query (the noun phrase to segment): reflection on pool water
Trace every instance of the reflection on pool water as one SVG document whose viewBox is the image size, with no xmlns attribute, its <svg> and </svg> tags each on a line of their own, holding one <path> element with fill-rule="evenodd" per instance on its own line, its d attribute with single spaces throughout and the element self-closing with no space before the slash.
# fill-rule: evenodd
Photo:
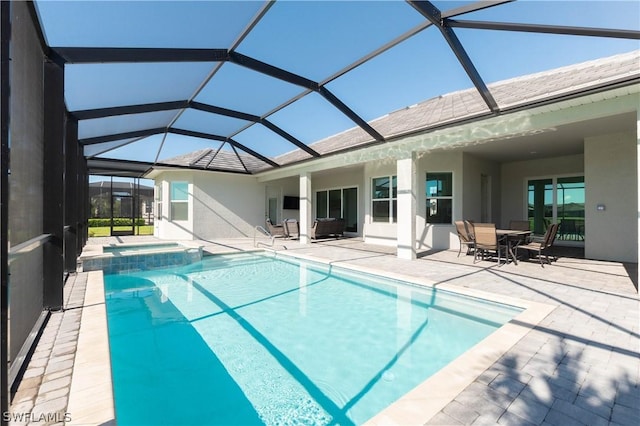
<svg viewBox="0 0 640 426">
<path fill-rule="evenodd" d="M 117 420 L 119 424 L 361 424 L 402 396 L 519 313 L 521 309 L 443 291 L 426 288 L 317 264 L 264 255 L 243 255 L 211 256 L 200 262 L 176 268 L 105 276 L 105 284 Z"/>
</svg>

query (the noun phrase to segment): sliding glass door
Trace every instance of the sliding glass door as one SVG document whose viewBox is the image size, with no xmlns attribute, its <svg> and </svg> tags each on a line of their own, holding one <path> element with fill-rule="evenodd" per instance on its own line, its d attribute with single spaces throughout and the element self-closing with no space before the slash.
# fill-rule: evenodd
<svg viewBox="0 0 640 426">
<path fill-rule="evenodd" d="M 348 232 L 358 232 L 358 198 L 356 186 L 349 188 L 342 188 L 318 191 L 316 193 L 316 218 L 344 218 L 346 226 L 345 230 Z"/>
<path fill-rule="evenodd" d="M 568 177 L 553 177 L 541 179 L 529 180 L 527 184 L 528 192 L 528 217 L 533 234 L 544 234 L 549 224 L 554 223 L 560 223 L 556 241 L 569 242 L 573 245 L 583 245 L 585 236 L 585 191 L 584 176 L 570 176 Z"/>
<path fill-rule="evenodd" d="M 585 190 L 584 177 L 557 178 L 557 218 L 560 225 L 558 233 L 558 239 L 564 241 L 584 241 L 585 221 Z"/>
<path fill-rule="evenodd" d="M 528 216 L 530 227 L 534 234 L 544 234 L 548 226 L 553 220 L 553 184 L 552 179 L 539 179 L 528 181 Z"/>
</svg>

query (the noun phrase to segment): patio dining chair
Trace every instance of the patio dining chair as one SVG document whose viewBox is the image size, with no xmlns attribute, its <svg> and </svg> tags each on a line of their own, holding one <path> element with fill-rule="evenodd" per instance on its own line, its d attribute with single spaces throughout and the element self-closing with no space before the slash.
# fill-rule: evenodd
<svg viewBox="0 0 640 426">
<path fill-rule="evenodd" d="M 509 228 L 510 230 L 529 231 L 530 229 L 530 225 L 529 221 L 523 220 L 511 220 L 509 224 Z"/>
<path fill-rule="evenodd" d="M 530 231 L 530 224 L 528 220 L 510 220 L 508 229 L 512 230 L 523 231 Z M 523 244 L 528 242 L 528 235 L 523 235 L 513 241 L 517 244 Z"/>
<path fill-rule="evenodd" d="M 474 225 L 475 244 L 474 263 L 476 262 L 479 255 L 483 261 L 486 254 L 496 254 L 498 259 L 498 264 L 501 264 L 502 255 L 504 255 L 505 262 L 508 258 L 507 252 L 508 248 L 505 242 L 501 241 L 498 237 L 496 231 L 496 227 L 494 223 L 475 223 Z"/>
<path fill-rule="evenodd" d="M 544 266 L 543 261 L 543 253 L 547 264 L 548 263 L 551 263 L 548 256 L 548 251 L 552 246 L 555 240 L 558 230 L 559 224 L 550 224 L 547 229 L 543 238 L 541 241 L 533 241 L 526 244 L 516 246 L 516 257 L 518 249 L 523 249 L 528 251 L 529 253 L 534 252 L 537 256 L 541 266 Z"/>
<path fill-rule="evenodd" d="M 467 223 L 463 221 L 455 221 L 456 230 L 458 235 L 460 244 L 459 249 L 458 257 L 460 256 L 463 245 L 467 247 L 467 255 L 471 254 L 471 250 L 475 247 L 475 242 L 473 238 L 473 234 L 468 231 Z"/>
</svg>

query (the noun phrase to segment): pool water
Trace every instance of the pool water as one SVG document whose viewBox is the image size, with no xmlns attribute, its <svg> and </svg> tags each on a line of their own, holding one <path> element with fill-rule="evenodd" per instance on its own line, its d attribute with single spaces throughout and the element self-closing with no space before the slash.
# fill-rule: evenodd
<svg viewBox="0 0 640 426">
<path fill-rule="evenodd" d="M 171 269 L 105 276 L 105 283 L 117 422 L 121 425 L 200 424 L 344 424 L 362 424 L 519 313 L 522 309 L 341 270 L 324 265 L 274 258 L 268 255 L 210 256 L 199 263 Z"/>
</svg>

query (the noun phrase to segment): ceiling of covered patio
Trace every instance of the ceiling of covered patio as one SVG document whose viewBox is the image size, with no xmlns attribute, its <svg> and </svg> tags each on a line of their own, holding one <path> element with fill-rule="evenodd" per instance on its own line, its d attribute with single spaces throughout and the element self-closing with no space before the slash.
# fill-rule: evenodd
<svg viewBox="0 0 640 426">
<path fill-rule="evenodd" d="M 493 83 L 640 48 L 640 6 L 637 2 L 459 1 L 352 1 L 348 2 L 258 1 L 138 1 L 120 2 L 82 1 L 64 2 L 39 0 L 34 9 L 41 24 L 45 42 L 51 49 L 50 56 L 65 67 L 65 105 L 78 121 L 78 137 L 94 173 L 140 175 L 157 165 L 251 174 L 352 149 L 389 142 L 403 135 L 383 127 L 380 116 L 453 92 L 463 93 L 470 111 L 460 120 L 496 116 L 528 105 L 526 100 L 515 104 L 496 91 Z M 477 149 L 481 155 L 491 155 L 499 159 L 516 158 L 516 145 L 507 140 Z M 558 146 L 539 138 L 518 143 L 518 156 L 534 151 L 524 145 L 535 145 L 551 154 Z M 317 143 L 337 134 L 349 135 L 343 142 L 323 145 Z M 562 129 L 556 134 L 572 138 L 578 127 Z M 563 149 L 569 153 L 579 149 L 576 141 Z M 602 126 L 616 126 L 616 117 L 602 122 Z M 456 125 L 455 116 L 446 125 Z"/>
</svg>

